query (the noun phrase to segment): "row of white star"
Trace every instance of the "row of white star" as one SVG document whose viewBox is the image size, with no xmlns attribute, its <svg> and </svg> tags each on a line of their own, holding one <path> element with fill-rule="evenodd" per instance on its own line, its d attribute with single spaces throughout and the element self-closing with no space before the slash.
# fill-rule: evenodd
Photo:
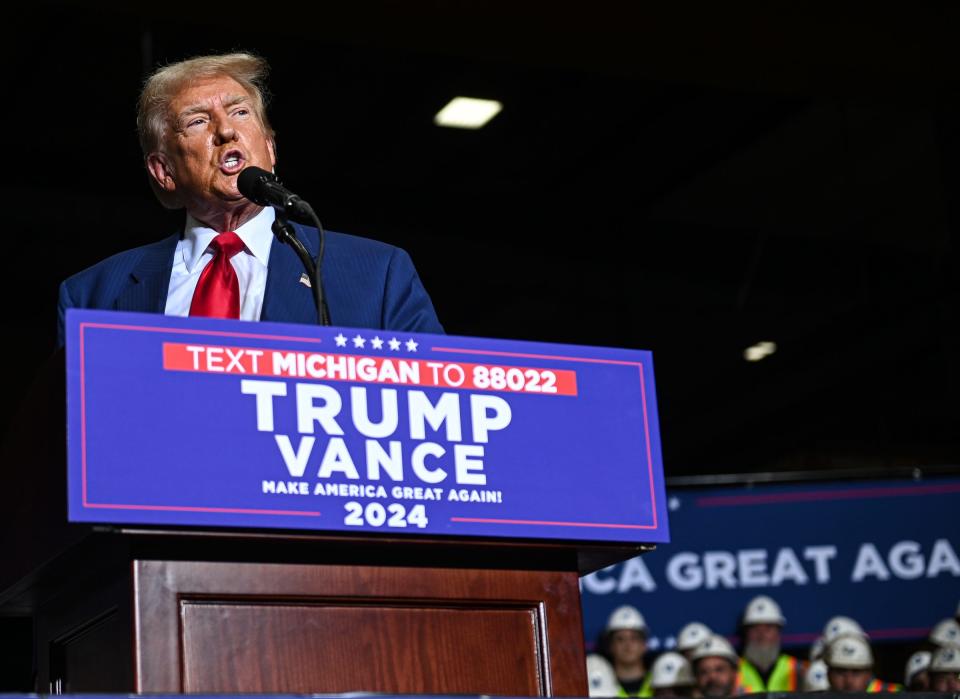
<svg viewBox="0 0 960 699">
<path fill-rule="evenodd" d="M 403 343 L 394 336 L 388 340 L 376 336 L 369 339 L 370 345 L 372 349 L 379 350 L 383 349 L 385 342 L 390 351 L 399 351 L 402 345 L 407 351 L 416 352 L 418 348 L 419 344 L 411 338 Z M 337 347 L 347 347 L 349 340 L 354 348 L 365 348 L 367 339 L 358 334 L 351 338 L 345 337 L 341 331 L 334 339 Z"/>
</svg>

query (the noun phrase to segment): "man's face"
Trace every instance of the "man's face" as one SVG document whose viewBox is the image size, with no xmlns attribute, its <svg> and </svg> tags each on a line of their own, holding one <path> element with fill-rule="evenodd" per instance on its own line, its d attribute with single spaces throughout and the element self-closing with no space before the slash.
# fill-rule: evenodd
<svg viewBox="0 0 960 699">
<path fill-rule="evenodd" d="M 748 644 L 754 644 L 780 647 L 780 627 L 774 624 L 764 623 L 760 624 L 755 624 L 745 627 L 745 642 Z"/>
<path fill-rule="evenodd" d="M 189 212 L 201 218 L 209 211 L 218 212 L 232 209 L 248 204 L 236 187 L 237 175 L 250 164 L 270 171 L 275 163 L 274 145 L 254 111 L 251 97 L 239 83 L 227 76 L 219 76 L 193 83 L 171 100 L 169 115 L 171 126 L 159 151 L 148 155 L 147 166 L 152 176 L 166 192 L 176 193 Z"/>
<path fill-rule="evenodd" d="M 696 662 L 695 670 L 697 683 L 700 690 L 705 696 L 732 696 L 737 674 L 736 668 L 726 659 L 715 657 L 705 657 Z"/>
<path fill-rule="evenodd" d="M 915 674 L 907 688 L 910 691 L 929 691 L 931 684 L 929 672 L 925 670 Z"/>
<path fill-rule="evenodd" d="M 639 631 L 627 629 L 612 631 L 609 644 L 611 656 L 616 664 L 634 664 L 641 661 L 646 651 L 646 641 L 644 637 Z"/>
<path fill-rule="evenodd" d="M 960 674 L 955 672 L 949 673 L 945 672 L 931 673 L 930 690 L 936 692 L 960 692 Z"/>
<path fill-rule="evenodd" d="M 780 651 L 780 627 L 774 624 L 760 623 L 744 627 L 744 657 L 765 672 L 775 663 Z"/>
<path fill-rule="evenodd" d="M 834 691 L 841 692 L 864 692 L 871 680 L 872 676 L 872 672 L 868 669 L 848 669 L 830 668 L 828 671 L 828 679 L 831 687 Z"/>
</svg>

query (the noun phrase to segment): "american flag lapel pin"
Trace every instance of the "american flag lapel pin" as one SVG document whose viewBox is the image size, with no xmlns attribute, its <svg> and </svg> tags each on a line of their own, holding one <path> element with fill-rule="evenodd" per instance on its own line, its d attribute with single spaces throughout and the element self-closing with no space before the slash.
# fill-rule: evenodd
<svg viewBox="0 0 960 699">
<path fill-rule="evenodd" d="M 313 288 L 309 278 L 306 273 L 302 273 L 298 282 L 309 288 Z"/>
</svg>

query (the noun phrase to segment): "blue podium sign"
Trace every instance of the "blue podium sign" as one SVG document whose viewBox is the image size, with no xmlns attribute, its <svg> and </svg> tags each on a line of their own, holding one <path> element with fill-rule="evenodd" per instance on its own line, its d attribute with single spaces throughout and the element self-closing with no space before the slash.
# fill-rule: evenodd
<svg viewBox="0 0 960 699">
<path fill-rule="evenodd" d="M 669 541 L 651 354 L 641 351 L 351 329 L 78 310 L 67 314 L 69 520 L 76 522 L 321 530 L 636 543 Z"/>
<path fill-rule="evenodd" d="M 726 637 L 737 635 L 739 616 L 751 598 L 763 593 L 777 600 L 787 621 L 781 637 L 786 646 L 803 647 L 817 639 L 828 619 L 840 614 L 856 619 L 876 642 L 924 639 L 937 621 L 954 614 L 960 594 L 960 476 L 907 480 L 891 480 L 785 484 L 755 484 L 748 487 L 689 488 L 668 490 L 672 545 L 582 578 L 584 623 L 587 642 L 592 644 L 600 635 L 612 610 L 627 603 L 640 609 L 650 629 L 649 643 L 652 650 L 671 649 L 676 643 L 677 632 L 688 622 L 699 621 Z"/>
</svg>

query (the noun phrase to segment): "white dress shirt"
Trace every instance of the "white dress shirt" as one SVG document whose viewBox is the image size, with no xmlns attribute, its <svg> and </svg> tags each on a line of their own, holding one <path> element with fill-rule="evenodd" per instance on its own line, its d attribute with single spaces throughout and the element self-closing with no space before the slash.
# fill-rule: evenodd
<svg viewBox="0 0 960 699">
<path fill-rule="evenodd" d="M 271 227 L 275 218 L 275 210 L 267 205 L 252 219 L 234 230 L 246 247 L 230 260 L 238 275 L 240 298 L 240 319 L 256 321 L 260 318 L 265 291 L 270 250 L 274 236 Z M 194 293 L 202 271 L 214 257 L 209 244 L 220 231 L 209 228 L 188 214 L 183 237 L 176 246 L 165 310 L 165 315 L 188 316 Z"/>
</svg>

